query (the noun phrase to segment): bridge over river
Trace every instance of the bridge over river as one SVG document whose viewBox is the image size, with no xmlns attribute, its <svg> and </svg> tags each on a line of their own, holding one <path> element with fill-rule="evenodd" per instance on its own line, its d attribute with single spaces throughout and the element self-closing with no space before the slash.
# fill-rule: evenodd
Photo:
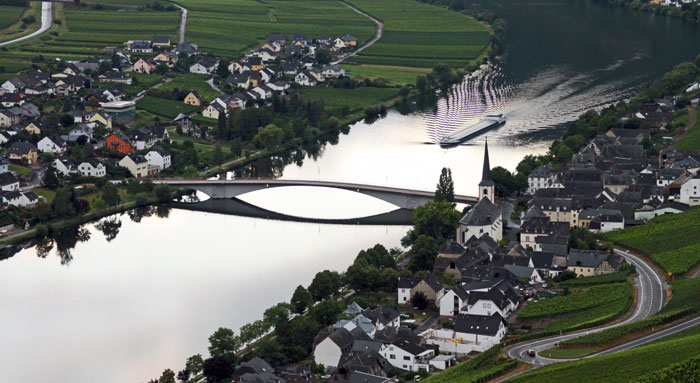
<svg viewBox="0 0 700 383">
<path fill-rule="evenodd" d="M 232 199 L 244 194 L 258 190 L 276 187 L 294 186 L 323 187 L 348 190 L 374 197 L 392 204 L 401 209 L 411 210 L 434 199 L 435 192 L 392 187 L 328 181 L 273 179 L 244 179 L 222 180 L 197 180 L 175 179 L 154 179 L 153 184 L 166 184 L 177 188 L 197 190 L 208 195 L 213 199 Z M 457 203 L 473 204 L 478 201 L 476 197 L 464 195 L 454 195 Z"/>
</svg>

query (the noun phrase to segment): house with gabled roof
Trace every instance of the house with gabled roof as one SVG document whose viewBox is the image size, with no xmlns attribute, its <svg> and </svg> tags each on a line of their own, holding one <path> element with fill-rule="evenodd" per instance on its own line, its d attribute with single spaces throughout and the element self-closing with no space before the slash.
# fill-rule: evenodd
<svg viewBox="0 0 700 383">
<path fill-rule="evenodd" d="M 8 150 L 10 160 L 22 161 L 26 161 L 28 164 L 32 164 L 38 161 L 38 151 L 35 145 L 29 142 L 21 141 L 12 144 Z"/>
<path fill-rule="evenodd" d="M 475 352 L 483 352 L 499 343 L 506 333 L 507 329 L 507 325 L 505 321 L 497 312 L 489 316 L 464 314 L 458 315 L 454 321 L 454 325 L 452 329 L 441 328 L 431 330 L 426 336 L 426 342 L 429 344 L 438 345 L 441 352 L 450 353 L 463 356 Z"/>
<path fill-rule="evenodd" d="M 0 173 L 0 190 L 5 191 L 12 191 L 19 190 L 19 179 L 13 174 L 9 172 Z"/>
<path fill-rule="evenodd" d="M 591 250 L 571 249 L 567 257 L 567 270 L 574 272 L 579 277 L 607 274 L 618 271 L 624 260 L 619 256 L 606 251 Z"/>
<path fill-rule="evenodd" d="M 66 148 L 66 144 L 64 140 L 60 137 L 56 135 L 50 135 L 41 139 L 37 144 L 38 150 L 44 153 L 48 153 L 59 154 L 65 152 Z"/>
<path fill-rule="evenodd" d="M 355 338 L 346 328 L 338 328 L 329 333 L 325 333 L 319 334 L 314 343 L 314 350 L 313 355 L 315 363 L 324 365 L 327 368 L 337 367 L 343 356 L 351 352 Z"/>
<path fill-rule="evenodd" d="M 202 98 L 196 90 L 191 90 L 185 97 L 183 102 L 188 105 L 200 106 L 202 104 L 203 100 Z"/>
<path fill-rule="evenodd" d="M 104 177 L 106 174 L 106 167 L 99 161 L 93 158 L 85 161 L 78 165 L 78 170 L 81 176 L 88 177 Z"/>
</svg>

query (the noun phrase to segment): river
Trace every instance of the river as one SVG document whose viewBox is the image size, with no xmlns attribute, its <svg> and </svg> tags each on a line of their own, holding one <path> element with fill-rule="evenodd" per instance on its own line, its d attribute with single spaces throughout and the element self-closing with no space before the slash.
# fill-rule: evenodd
<svg viewBox="0 0 700 383">
<path fill-rule="evenodd" d="M 185 358 L 195 353 L 206 354 L 207 337 L 219 326 L 237 327 L 261 317 L 265 308 L 289 298 L 296 284 L 308 284 L 318 270 L 345 270 L 359 250 L 381 243 L 388 248 L 398 246 L 407 228 L 400 226 L 347 226 L 284 222 L 174 209 L 149 216 L 127 214 L 86 225 L 81 233 L 66 233 L 53 248 L 31 246 L 0 262 L 0 365 L 4 381 L 33 382 L 141 382 L 158 376 L 164 368 L 183 369 Z M 555 128 L 591 107 L 600 107 L 627 97 L 680 62 L 694 58 L 700 45 L 697 27 L 678 20 L 617 9 L 586 1 L 544 0 L 540 1 L 494 0 L 485 5 L 509 21 L 508 46 L 502 61 L 466 79 L 435 105 L 407 115 L 394 111 L 372 124 L 361 122 L 329 144 L 257 162 L 236 172 L 243 175 L 347 181 L 432 190 L 443 166 L 451 167 L 457 193 L 475 194 L 481 171 L 484 140 L 488 137 L 492 165 L 512 170 L 524 155 L 543 153 L 560 130 Z M 349 192 L 274 189 L 245 196 L 244 200 L 281 212 L 300 215 L 356 216 L 388 211 L 391 207 Z M 488 112 L 506 113 L 508 124 L 456 148 L 444 149 L 434 143 L 439 137 L 475 121 Z"/>
</svg>

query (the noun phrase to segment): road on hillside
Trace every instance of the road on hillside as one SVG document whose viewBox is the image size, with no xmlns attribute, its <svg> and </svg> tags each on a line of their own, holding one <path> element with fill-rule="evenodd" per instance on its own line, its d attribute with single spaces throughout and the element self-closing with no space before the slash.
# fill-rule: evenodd
<svg viewBox="0 0 700 383">
<path fill-rule="evenodd" d="M 636 267 L 638 275 L 635 279 L 638 295 L 637 303 L 633 314 L 622 322 L 585 331 L 544 338 L 518 344 L 510 348 L 507 352 L 508 356 L 531 364 L 536 368 L 559 362 L 563 362 L 576 359 L 555 359 L 543 357 L 539 355 L 541 351 L 555 347 L 559 342 L 602 331 L 606 329 L 638 321 L 649 317 L 659 312 L 664 307 L 665 283 L 656 270 L 639 257 L 616 248 L 615 253 L 623 257 Z M 591 357 L 625 350 L 648 343 L 660 338 L 691 327 L 700 323 L 700 318 L 695 318 L 672 327 L 626 343 L 586 357 Z M 530 369 L 500 379 L 495 382 L 502 382 L 531 370 Z M 534 358 L 527 355 L 528 350 L 535 350 L 537 354 Z"/>
<path fill-rule="evenodd" d="M 383 29 L 383 23 L 377 19 L 370 15 L 360 10 L 345 2 L 341 1 L 341 3 L 348 7 L 357 13 L 366 17 L 372 20 L 376 25 L 376 33 L 375 37 L 366 43 L 361 47 L 354 51 L 341 56 L 335 61 L 330 64 L 336 65 L 348 58 L 354 56 L 361 51 L 369 47 L 382 37 Z"/>
<path fill-rule="evenodd" d="M 187 18 L 188 14 L 188 10 L 184 7 L 176 3 L 172 3 L 173 5 L 181 10 L 181 18 L 178 33 L 178 43 L 183 43 L 185 40 L 185 34 Z"/>
<path fill-rule="evenodd" d="M 36 31 L 32 33 L 6 42 L 0 43 L 0 47 L 9 45 L 26 40 L 39 35 L 47 31 L 51 27 L 52 21 L 52 2 L 42 2 L 41 21 L 41 27 Z"/>
</svg>

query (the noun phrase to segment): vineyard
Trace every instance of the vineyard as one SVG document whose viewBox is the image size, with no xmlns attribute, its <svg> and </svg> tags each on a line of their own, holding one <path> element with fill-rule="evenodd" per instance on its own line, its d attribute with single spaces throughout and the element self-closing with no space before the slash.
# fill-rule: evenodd
<svg viewBox="0 0 700 383">
<path fill-rule="evenodd" d="M 606 239 L 621 245 L 647 254 L 665 270 L 675 274 L 683 274 L 700 262 L 700 220 L 700 209 L 694 208 L 680 214 L 660 216 L 645 224 L 635 227 L 607 233 L 602 236 Z"/>
<path fill-rule="evenodd" d="M 613 303 L 620 308 L 626 306 L 632 294 L 632 288 L 630 284 L 626 283 L 619 283 L 610 285 L 594 286 L 583 292 L 569 295 L 556 297 L 542 300 L 528 304 L 518 315 L 518 319 L 527 319 L 551 316 L 586 310 L 587 309 L 598 307 Z"/>
<path fill-rule="evenodd" d="M 423 381 L 426 383 L 477 383 L 488 382 L 494 378 L 502 375 L 518 366 L 518 361 L 514 360 L 506 360 L 498 356 L 503 346 L 497 345 L 482 353 L 444 371 L 430 377 Z"/>
<path fill-rule="evenodd" d="M 692 357 L 683 362 L 674 364 L 660 371 L 652 373 L 632 382 L 633 383 L 675 383 L 696 382 L 700 381 L 700 357 Z"/>
<path fill-rule="evenodd" d="M 676 339 L 667 340 L 612 354 L 546 366 L 525 374 L 509 379 L 508 383 L 546 383 L 555 382 L 578 383 L 604 382 L 609 383 L 621 383 L 644 377 L 648 374 L 668 367 L 672 364 L 682 362 L 690 358 L 700 355 L 700 334 Z"/>
<path fill-rule="evenodd" d="M 560 287 L 575 287 L 590 286 L 604 284 L 618 283 L 626 281 L 630 274 L 635 272 L 634 266 L 626 264 L 621 267 L 620 271 L 608 274 L 578 278 L 566 280 L 560 283 Z"/>
</svg>

